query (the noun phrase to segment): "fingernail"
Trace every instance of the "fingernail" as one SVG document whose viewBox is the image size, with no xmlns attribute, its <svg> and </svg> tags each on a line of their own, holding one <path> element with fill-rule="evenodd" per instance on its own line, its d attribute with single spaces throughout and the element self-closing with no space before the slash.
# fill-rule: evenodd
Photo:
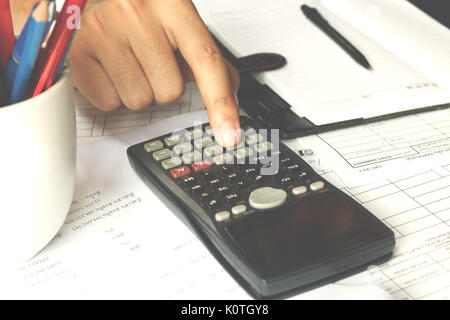
<svg viewBox="0 0 450 320">
<path fill-rule="evenodd" d="M 228 121 L 221 124 L 221 125 L 219 129 L 219 139 L 223 142 L 223 146 L 226 147 L 231 147 L 235 145 L 236 145 L 240 138 L 240 130 L 236 126 L 234 123 Z"/>
</svg>

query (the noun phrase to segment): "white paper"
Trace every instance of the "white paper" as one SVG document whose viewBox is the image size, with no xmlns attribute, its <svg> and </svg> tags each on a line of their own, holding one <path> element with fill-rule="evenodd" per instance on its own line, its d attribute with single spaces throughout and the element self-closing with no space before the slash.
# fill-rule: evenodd
<svg viewBox="0 0 450 320">
<path fill-rule="evenodd" d="M 200 92 L 195 83 L 185 83 L 185 93 L 177 100 L 170 104 L 162 106 L 153 104 L 141 110 L 132 110 L 128 109 L 123 106 L 111 112 L 104 112 L 95 107 L 77 90 L 75 90 L 76 118 L 78 142 L 82 142 L 105 136 L 111 136 L 127 132 L 136 128 L 146 126 L 176 115 L 184 113 L 204 110 L 205 108 Z"/>
<path fill-rule="evenodd" d="M 297 151 L 306 150 L 303 156 L 306 161 L 312 161 L 313 168 L 315 163 L 319 164 L 319 169 L 333 169 L 347 186 L 358 186 L 392 177 L 446 164 L 450 156 L 450 109 L 444 109 L 376 122 L 323 133 L 291 140 L 287 143 Z"/>
<path fill-rule="evenodd" d="M 322 4 L 386 48 L 446 89 L 450 92 L 450 31 L 445 27 L 407 1 L 377 0 L 322 0 Z"/>
</svg>

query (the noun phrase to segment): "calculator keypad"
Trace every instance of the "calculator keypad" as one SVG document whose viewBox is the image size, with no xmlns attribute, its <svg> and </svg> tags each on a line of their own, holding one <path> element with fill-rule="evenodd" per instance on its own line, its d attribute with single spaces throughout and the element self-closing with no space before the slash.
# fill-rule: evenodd
<svg viewBox="0 0 450 320">
<path fill-rule="evenodd" d="M 293 161 L 290 156 L 274 149 L 274 144 L 270 141 L 266 141 L 264 136 L 251 127 L 244 127 L 246 133 L 236 147 L 226 149 L 216 143 L 210 127 L 206 125 L 190 129 L 181 134 L 175 134 L 150 141 L 144 144 L 145 151 L 151 154 L 154 161 L 158 162 L 162 169 L 172 179 L 202 207 L 216 223 L 229 223 L 246 216 L 283 205 L 294 198 L 306 197 L 314 193 L 326 190 L 326 185 L 318 176 L 302 166 L 300 162 Z M 278 161 L 278 169 L 272 175 L 264 175 L 262 171 L 270 169 L 274 161 Z"/>
</svg>

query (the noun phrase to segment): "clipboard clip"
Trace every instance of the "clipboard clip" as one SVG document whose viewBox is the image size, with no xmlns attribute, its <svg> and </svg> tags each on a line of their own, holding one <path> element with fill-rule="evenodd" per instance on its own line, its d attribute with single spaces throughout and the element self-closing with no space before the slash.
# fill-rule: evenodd
<svg viewBox="0 0 450 320">
<path fill-rule="evenodd" d="M 286 59 L 282 55 L 274 53 L 259 53 L 233 59 L 235 60 L 232 63 L 239 73 L 244 73 L 256 71 L 267 71 L 274 70 L 278 69 L 282 67 L 286 64 Z"/>
</svg>

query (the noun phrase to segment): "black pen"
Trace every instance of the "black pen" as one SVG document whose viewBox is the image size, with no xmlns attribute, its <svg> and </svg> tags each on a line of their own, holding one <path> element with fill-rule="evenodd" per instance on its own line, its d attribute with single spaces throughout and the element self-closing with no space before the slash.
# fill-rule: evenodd
<svg viewBox="0 0 450 320">
<path fill-rule="evenodd" d="M 367 59 L 365 58 L 363 54 L 346 39 L 327 22 L 317 10 L 306 5 L 302 5 L 301 9 L 305 16 L 327 35 L 337 44 L 344 50 L 359 64 L 365 68 L 369 70 L 373 70 Z"/>
</svg>

